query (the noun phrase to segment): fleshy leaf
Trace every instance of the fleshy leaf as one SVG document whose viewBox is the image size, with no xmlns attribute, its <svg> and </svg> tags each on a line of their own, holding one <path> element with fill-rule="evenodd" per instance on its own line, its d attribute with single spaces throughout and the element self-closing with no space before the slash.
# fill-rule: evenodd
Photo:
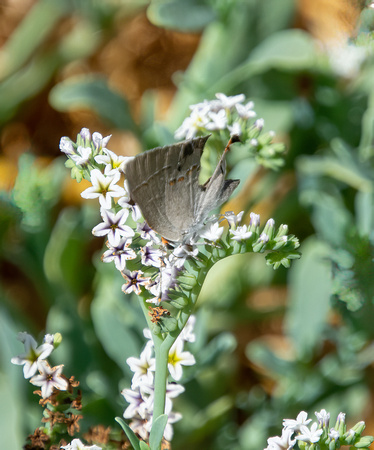
<svg viewBox="0 0 374 450">
<path fill-rule="evenodd" d="M 107 82 L 103 77 L 93 76 L 87 77 L 86 75 L 72 77 L 56 85 L 50 92 L 49 100 L 52 106 L 57 110 L 62 112 L 71 111 L 77 109 L 85 109 L 94 110 L 100 116 L 118 129 L 136 131 L 136 126 L 131 116 L 129 107 L 126 99 L 119 93 L 110 88 Z"/>
<path fill-rule="evenodd" d="M 120 417 L 116 417 L 115 419 L 119 424 L 122 428 L 134 449 L 135 450 L 142 450 L 140 444 L 141 441 L 137 438 L 135 434 L 126 422 Z"/>
<path fill-rule="evenodd" d="M 157 450 L 162 447 L 161 446 L 161 442 L 163 437 L 164 430 L 166 426 L 168 418 L 167 414 L 163 414 L 156 419 L 152 426 L 152 427 L 149 440 L 151 450 Z"/>
</svg>

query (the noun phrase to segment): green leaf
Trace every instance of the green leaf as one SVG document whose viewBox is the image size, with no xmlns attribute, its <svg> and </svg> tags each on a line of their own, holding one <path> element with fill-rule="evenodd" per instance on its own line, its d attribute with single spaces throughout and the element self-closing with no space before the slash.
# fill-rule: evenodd
<svg viewBox="0 0 374 450">
<path fill-rule="evenodd" d="M 292 29 L 290 30 L 283 30 L 270 36 L 257 47 L 253 51 L 248 61 L 248 68 L 251 66 L 256 68 L 256 72 L 262 72 L 273 68 L 291 70 L 301 70 L 311 68 L 315 63 L 315 43 L 309 34 L 301 30 Z"/>
<path fill-rule="evenodd" d="M 147 17 L 154 25 L 166 28 L 174 29 L 180 31 L 199 31 L 202 29 L 216 18 L 216 14 L 212 8 L 204 2 L 196 0 L 174 0 L 153 0 L 147 11 Z"/>
<path fill-rule="evenodd" d="M 222 92 L 229 91 L 245 82 L 252 77 L 269 71 L 275 69 L 285 71 L 299 71 L 312 68 L 316 63 L 315 43 L 308 33 L 300 30 L 283 30 L 271 35 L 257 46 L 253 50 L 246 60 L 231 71 L 227 71 L 213 87 L 216 92 Z"/>
<path fill-rule="evenodd" d="M 131 130 L 136 133 L 137 129 L 131 116 L 129 106 L 127 100 L 118 92 L 110 88 L 105 78 L 98 76 L 89 76 L 85 75 L 72 77 L 54 86 L 50 92 L 49 99 L 52 106 L 58 111 L 65 112 L 80 109 L 87 109 L 92 110 L 111 125 L 119 129 Z"/>
<path fill-rule="evenodd" d="M 164 414 L 163 414 L 156 419 L 152 426 L 152 428 L 150 434 L 149 441 L 151 450 L 157 450 L 161 448 L 161 443 L 163 436 L 164 430 L 166 426 L 168 418 L 168 415 Z"/>
<path fill-rule="evenodd" d="M 141 442 L 126 422 L 120 417 L 116 417 L 115 419 L 119 424 L 122 428 L 129 440 L 134 449 L 135 450 L 142 450 L 141 443 Z"/>
<path fill-rule="evenodd" d="M 286 325 L 286 332 L 291 339 L 299 355 L 304 356 L 309 354 L 320 340 L 321 333 L 326 325 L 327 315 L 330 309 L 330 299 L 332 288 L 332 284 L 331 265 L 328 259 L 330 248 L 315 237 L 311 237 L 303 243 L 301 250 L 303 256 L 299 262 L 293 266 L 290 272 L 290 305 L 285 319 Z"/>
</svg>

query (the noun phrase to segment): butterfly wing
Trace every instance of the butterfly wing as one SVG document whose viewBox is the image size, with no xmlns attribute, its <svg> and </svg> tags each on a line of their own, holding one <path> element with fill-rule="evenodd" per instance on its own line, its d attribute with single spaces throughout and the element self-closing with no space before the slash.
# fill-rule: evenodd
<svg viewBox="0 0 374 450">
<path fill-rule="evenodd" d="M 239 184 L 240 180 L 225 180 L 226 170 L 226 156 L 227 150 L 225 150 L 221 157 L 213 174 L 207 182 L 202 187 L 203 191 L 195 208 L 194 216 L 196 225 L 204 221 L 212 210 L 220 206 L 228 200 L 232 193 Z"/>
<path fill-rule="evenodd" d="M 201 155 L 208 136 L 182 142 L 171 146 L 159 147 L 141 154 L 128 162 L 125 169 L 132 200 L 139 206 L 148 225 L 166 239 L 172 241 L 181 241 L 187 231 L 194 223 L 196 204 L 200 202 L 200 197 L 203 191 L 198 182 Z"/>
</svg>

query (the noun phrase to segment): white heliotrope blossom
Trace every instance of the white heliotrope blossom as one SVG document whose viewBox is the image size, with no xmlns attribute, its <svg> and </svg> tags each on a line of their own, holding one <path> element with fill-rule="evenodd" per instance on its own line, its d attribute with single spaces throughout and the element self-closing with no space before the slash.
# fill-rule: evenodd
<svg viewBox="0 0 374 450">
<path fill-rule="evenodd" d="M 251 101 L 245 103 L 245 98 L 244 94 L 229 97 L 221 93 L 218 93 L 215 100 L 201 102 L 190 106 L 191 112 L 190 116 L 185 119 L 182 124 L 175 133 L 175 136 L 178 140 L 184 138 L 189 139 L 194 137 L 200 132 L 224 130 L 228 129 L 231 135 L 241 135 L 245 126 L 247 121 L 256 117 L 256 113 L 253 109 L 255 104 Z"/>
<path fill-rule="evenodd" d="M 142 353 L 139 358 L 131 357 L 126 360 L 133 374 L 131 389 L 125 389 L 121 392 L 124 398 L 129 404 L 123 415 L 125 419 L 131 419 L 130 426 L 134 432 L 138 433 L 142 439 L 147 440 L 152 426 L 152 419 L 154 399 L 154 384 L 155 362 L 152 337 L 149 329 L 144 329 L 144 335 L 148 340 Z M 195 335 L 193 331 L 195 321 L 195 317 L 191 315 L 186 325 L 169 352 L 168 366 L 169 372 L 174 381 L 168 382 L 166 393 L 165 412 L 168 416 L 168 421 L 164 433 L 165 440 L 171 441 L 173 434 L 172 424 L 181 419 L 181 414 L 172 411 L 173 405 L 173 399 L 184 392 L 184 387 L 174 382 L 182 379 L 183 367 L 195 364 L 195 359 L 191 353 L 183 349 L 186 342 L 195 342 Z"/>
<path fill-rule="evenodd" d="M 60 336 L 48 334 L 44 335 L 43 343 L 39 347 L 34 337 L 25 332 L 19 332 L 18 339 L 25 345 L 25 353 L 10 359 L 13 364 L 24 366 L 23 372 L 26 379 L 30 378 L 30 383 L 41 388 L 41 393 L 43 398 L 49 398 L 54 390 L 67 390 L 68 386 L 68 382 L 62 375 L 62 371 L 63 365 L 51 367 L 46 359 L 52 352 L 60 339 Z M 39 374 L 35 373 L 39 370 Z"/>
<path fill-rule="evenodd" d="M 283 419 L 283 428 L 281 436 L 270 437 L 267 441 L 268 445 L 265 450 L 279 450 L 304 449 L 304 450 L 320 448 L 317 444 L 324 444 L 323 448 L 334 450 L 346 445 L 352 445 L 357 444 L 357 448 L 368 448 L 373 439 L 370 436 L 360 437 L 365 427 L 365 423 L 361 421 L 347 431 L 346 426 L 344 413 L 339 413 L 335 427 L 329 427 L 330 415 L 324 408 L 319 412 L 314 412 L 318 422 L 312 422 L 305 411 L 301 411 L 298 415 L 296 419 Z"/>
</svg>

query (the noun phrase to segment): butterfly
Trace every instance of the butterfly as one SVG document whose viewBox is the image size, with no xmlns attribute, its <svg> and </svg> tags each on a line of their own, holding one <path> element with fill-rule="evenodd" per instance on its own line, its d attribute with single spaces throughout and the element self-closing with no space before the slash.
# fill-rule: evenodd
<svg viewBox="0 0 374 450">
<path fill-rule="evenodd" d="M 167 241 L 179 243 L 187 242 L 204 224 L 211 211 L 226 202 L 239 183 L 239 180 L 225 180 L 226 166 L 225 157 L 231 143 L 239 141 L 237 136 L 231 138 L 212 175 L 203 186 L 199 184 L 200 161 L 208 136 L 195 138 L 163 147 L 158 147 L 140 154 L 128 162 L 125 167 L 125 173 L 128 184 L 131 200 L 138 205 L 145 220 L 152 229 L 158 233 Z"/>
</svg>

